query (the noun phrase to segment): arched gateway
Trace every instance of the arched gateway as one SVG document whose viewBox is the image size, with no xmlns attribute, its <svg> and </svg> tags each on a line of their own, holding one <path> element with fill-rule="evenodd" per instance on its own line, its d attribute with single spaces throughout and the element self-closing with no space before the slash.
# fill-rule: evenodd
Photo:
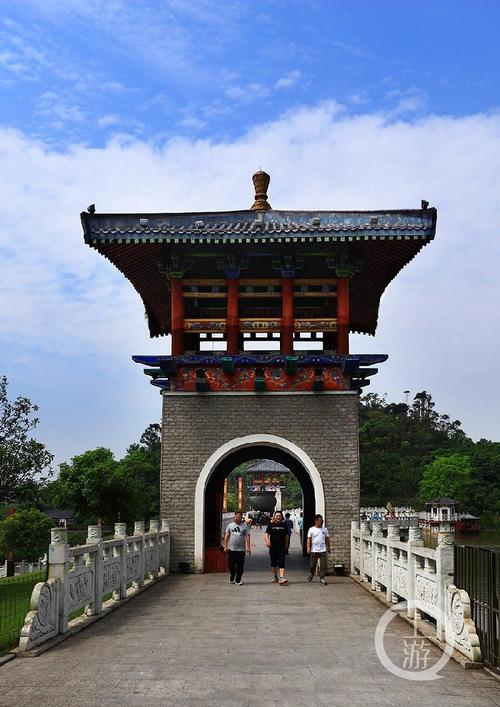
<svg viewBox="0 0 500 707">
<path fill-rule="evenodd" d="M 223 480 L 229 472 L 243 462 L 251 459 L 264 457 L 280 461 L 294 472 L 302 486 L 305 506 L 305 517 L 310 521 L 315 512 L 325 514 L 325 506 L 323 486 L 320 474 L 314 463 L 305 451 L 289 440 L 271 434 L 254 434 L 236 438 L 222 445 L 211 455 L 203 467 L 197 481 L 195 495 L 194 554 L 196 571 L 202 572 L 206 567 L 207 554 L 213 549 L 219 553 L 220 537 L 220 494 Z"/>
<path fill-rule="evenodd" d="M 434 237 L 437 212 L 422 201 L 422 209 L 362 212 L 272 210 L 267 200 L 268 175 L 261 171 L 254 175 L 255 201 L 250 210 L 225 212 L 133 214 L 82 213 L 85 241 L 114 263 L 141 294 L 146 310 L 151 336 L 172 334 L 171 355 L 134 356 L 163 395 L 161 486 L 161 513 L 170 522 L 172 571 L 186 566 L 197 572 L 213 567 L 220 543 L 223 483 L 230 471 L 243 462 L 267 457 L 287 467 L 298 479 L 303 490 L 305 527 L 310 523 L 315 512 L 322 512 L 332 535 L 332 559 L 349 567 L 350 520 L 357 518 L 359 505 L 358 395 L 387 355 L 349 353 L 349 331 L 375 334 L 380 296 L 397 273 Z"/>
</svg>

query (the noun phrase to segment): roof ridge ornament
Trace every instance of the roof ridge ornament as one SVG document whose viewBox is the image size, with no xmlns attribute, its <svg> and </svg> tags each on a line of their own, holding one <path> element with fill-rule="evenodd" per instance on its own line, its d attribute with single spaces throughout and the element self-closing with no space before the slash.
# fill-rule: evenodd
<svg viewBox="0 0 500 707">
<path fill-rule="evenodd" d="M 264 211 L 271 210 L 271 206 L 268 201 L 267 191 L 270 181 L 270 175 L 259 169 L 252 177 L 255 190 L 255 201 L 250 210 Z"/>
</svg>

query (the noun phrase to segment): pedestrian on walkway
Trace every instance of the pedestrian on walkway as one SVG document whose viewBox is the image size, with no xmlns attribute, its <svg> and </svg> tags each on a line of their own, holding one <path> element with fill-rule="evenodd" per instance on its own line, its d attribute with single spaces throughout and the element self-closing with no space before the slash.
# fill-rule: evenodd
<svg viewBox="0 0 500 707">
<path fill-rule="evenodd" d="M 234 521 L 228 524 L 224 536 L 224 551 L 228 556 L 228 564 L 230 575 L 230 584 L 235 584 L 239 586 L 242 584 L 242 577 L 244 569 L 245 557 L 245 553 L 251 555 L 250 533 L 250 529 L 243 520 L 241 512 L 237 511 L 234 517 Z"/>
<path fill-rule="evenodd" d="M 288 547 L 286 552 L 287 556 L 289 553 L 289 549 L 291 541 L 294 523 L 289 512 L 285 512 L 285 517 L 283 522 L 287 529 L 289 538 Z"/>
<path fill-rule="evenodd" d="M 323 524 L 323 516 L 318 513 L 315 517 L 315 525 L 308 530 L 307 539 L 307 551 L 310 556 L 310 565 L 308 579 L 309 583 L 313 580 L 314 574 L 319 560 L 320 584 L 327 585 L 325 578 L 327 569 L 327 553 L 331 554 L 330 539 L 328 530 Z"/>
<path fill-rule="evenodd" d="M 283 585 L 287 585 L 287 580 L 285 576 L 285 558 L 289 543 L 289 537 L 287 528 L 283 522 L 283 515 L 281 511 L 275 511 L 272 519 L 265 531 L 264 539 L 269 551 L 271 566 L 273 574 L 273 582 Z"/>
<path fill-rule="evenodd" d="M 300 540 L 301 546 L 302 548 L 303 538 L 303 512 L 300 512 L 299 516 L 300 517 L 296 518 L 296 523 L 299 530 Z"/>
</svg>

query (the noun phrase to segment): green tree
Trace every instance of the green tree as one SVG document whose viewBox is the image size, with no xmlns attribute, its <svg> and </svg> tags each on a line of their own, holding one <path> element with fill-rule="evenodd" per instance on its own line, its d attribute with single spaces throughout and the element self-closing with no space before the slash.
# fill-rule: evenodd
<svg viewBox="0 0 500 707">
<path fill-rule="evenodd" d="M 461 429 L 459 421 L 451 421 L 449 417 L 438 413 L 431 395 L 423 391 L 416 395 L 411 406 L 404 403 L 389 403 L 382 397 L 376 394 L 369 394 L 360 398 L 359 417 L 361 477 L 361 501 L 363 505 L 385 505 L 389 499 L 396 504 L 419 505 L 419 484 L 425 465 L 429 463 L 438 455 L 466 450 L 470 442 Z"/>
<path fill-rule="evenodd" d="M 500 442 L 495 442 L 484 439 L 480 439 L 477 443 L 472 445 L 468 451 L 471 461 L 471 476 L 467 494 L 463 500 L 463 509 L 475 514 L 482 515 L 481 523 L 483 527 L 487 527 L 491 519 L 494 523 L 500 516 Z"/>
<path fill-rule="evenodd" d="M 282 504 L 283 508 L 298 508 L 302 506 L 302 499 L 303 497 L 302 488 L 298 480 L 293 474 L 286 475 L 285 487 L 282 491 Z"/>
<path fill-rule="evenodd" d="M 16 561 L 24 560 L 30 562 L 36 561 L 47 552 L 50 539 L 50 530 L 52 526 L 52 521 L 50 517 L 34 508 L 20 509 L 13 515 L 0 522 L 0 549 L 4 557 L 11 550 Z"/>
<path fill-rule="evenodd" d="M 8 399 L 8 382 L 6 376 L 1 376 L 0 384 L 0 503 L 21 503 L 32 502 L 36 499 L 38 484 L 51 475 L 50 465 L 54 456 L 48 451 L 44 445 L 30 436 L 30 432 L 36 427 L 39 421 L 34 414 L 38 409 L 28 398 L 20 396 L 12 402 Z"/>
<path fill-rule="evenodd" d="M 420 482 L 420 493 L 423 500 L 427 501 L 435 497 L 444 496 L 448 496 L 458 501 L 462 501 L 468 492 L 471 475 L 471 462 L 468 456 L 456 453 L 445 456 L 439 456 L 430 463 L 425 466 L 422 478 Z"/>
<path fill-rule="evenodd" d="M 145 501 L 144 486 L 138 474 L 137 468 L 131 463 L 116 460 L 110 449 L 98 448 L 83 453 L 72 458 L 71 463 L 64 463 L 60 465 L 57 494 L 54 501 L 61 507 L 68 506 L 74 508 L 77 514 L 90 521 L 97 520 L 102 523 L 104 519 L 109 522 L 121 521 L 130 522 L 137 518 L 143 518 Z"/>
<path fill-rule="evenodd" d="M 121 463 L 142 486 L 142 491 L 144 499 L 144 509 L 146 518 L 157 518 L 159 514 L 160 461 L 161 457 L 161 426 L 155 423 L 149 425 L 140 437 L 139 443 L 134 443 L 129 446 L 126 454 Z"/>
<path fill-rule="evenodd" d="M 228 491 L 228 501 L 227 506 L 228 512 L 235 512 L 237 499 L 236 495 L 234 492 Z"/>
</svg>

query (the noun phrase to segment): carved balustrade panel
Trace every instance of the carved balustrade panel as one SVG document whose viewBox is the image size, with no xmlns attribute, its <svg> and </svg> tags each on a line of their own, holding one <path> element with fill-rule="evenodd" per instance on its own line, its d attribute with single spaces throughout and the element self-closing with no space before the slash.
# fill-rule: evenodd
<svg viewBox="0 0 500 707">
<path fill-rule="evenodd" d="M 102 589 L 102 596 L 110 593 L 111 592 L 119 590 L 121 575 L 121 564 L 120 557 L 114 557 L 114 558 L 103 560 Z"/>
<path fill-rule="evenodd" d="M 445 631 L 446 641 L 452 645 L 458 650 L 472 661 L 476 661 L 481 660 L 481 652 L 479 639 L 474 622 L 471 617 L 471 608 L 469 595 L 466 591 L 458 589 L 455 585 L 449 585 L 446 590 L 446 614 Z"/>
<path fill-rule="evenodd" d="M 157 540 L 156 536 L 151 538 L 147 538 L 146 541 L 144 553 L 145 569 L 145 573 L 148 574 L 152 573 L 158 570 L 158 549 Z"/>
<path fill-rule="evenodd" d="M 372 552 L 371 545 L 367 545 L 364 549 L 364 574 L 370 577 L 372 576 L 373 572 Z"/>
<path fill-rule="evenodd" d="M 438 619 L 438 585 L 435 577 L 432 577 L 417 570 L 415 577 L 415 604 L 416 608 Z"/>
<path fill-rule="evenodd" d="M 127 583 L 136 580 L 140 579 L 140 551 L 135 549 L 133 545 L 130 548 L 130 544 L 127 550 L 126 561 L 126 575 Z"/>
<path fill-rule="evenodd" d="M 106 540 L 102 546 L 102 586 L 101 597 L 113 592 L 119 591 L 121 582 L 122 564 L 123 540 Z"/>
<path fill-rule="evenodd" d="M 50 579 L 46 582 L 36 584 L 33 591 L 30 604 L 30 610 L 27 615 L 21 633 L 20 643 L 19 646 L 22 651 L 31 649 L 51 638 L 55 637 L 59 632 L 59 606 L 61 587 L 61 583 L 59 579 Z"/>
<path fill-rule="evenodd" d="M 68 577 L 67 610 L 69 614 L 86 606 L 94 601 L 95 597 L 95 572 L 93 566 L 84 566 L 84 567 L 70 571 Z"/>
<path fill-rule="evenodd" d="M 387 568 L 387 559 L 379 554 L 376 559 L 375 578 L 377 582 L 385 587 L 387 586 L 388 573 Z"/>
<path fill-rule="evenodd" d="M 408 567 L 403 564 L 393 564 L 392 579 L 392 591 L 400 597 L 407 599 L 409 595 L 408 576 Z"/>
<path fill-rule="evenodd" d="M 360 568 L 360 554 L 359 541 L 358 544 L 354 546 L 353 552 L 354 568 L 359 570 Z"/>
</svg>

